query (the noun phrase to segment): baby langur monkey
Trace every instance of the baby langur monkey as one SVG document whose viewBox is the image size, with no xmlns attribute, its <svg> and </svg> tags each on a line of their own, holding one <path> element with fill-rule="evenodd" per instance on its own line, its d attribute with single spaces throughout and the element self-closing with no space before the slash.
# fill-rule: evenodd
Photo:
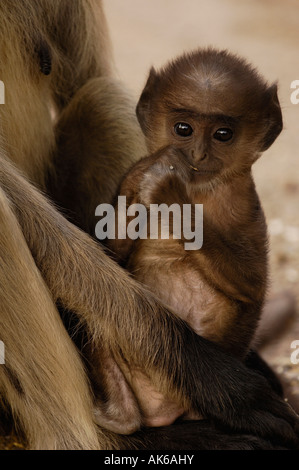
<svg viewBox="0 0 299 470">
<path fill-rule="evenodd" d="M 282 130 L 282 117 L 275 84 L 270 87 L 249 64 L 224 50 L 204 49 L 181 56 L 157 72 L 152 68 L 137 107 L 137 115 L 146 140 L 150 155 L 133 166 L 122 182 L 119 195 L 126 196 L 127 204 L 141 203 L 149 209 L 151 204 L 203 204 L 203 247 L 198 250 L 184 250 L 184 239 L 124 239 L 109 240 L 109 247 L 124 266 L 200 335 L 217 343 L 229 353 L 242 359 L 247 353 L 261 313 L 267 284 L 267 236 L 264 216 L 252 177 L 251 168 L 262 152 L 269 148 Z M 143 414 L 143 424 L 152 426 L 171 423 L 177 417 L 189 412 L 180 408 L 157 391 L 147 382 L 146 371 L 136 371 L 130 382 Z"/>
</svg>

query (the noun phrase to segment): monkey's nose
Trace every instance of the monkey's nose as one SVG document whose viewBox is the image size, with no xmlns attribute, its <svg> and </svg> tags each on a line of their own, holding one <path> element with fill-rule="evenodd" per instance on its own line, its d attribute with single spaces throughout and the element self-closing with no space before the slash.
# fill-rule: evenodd
<svg viewBox="0 0 299 470">
<path fill-rule="evenodd" d="M 208 156 L 207 153 L 203 152 L 204 153 L 200 152 L 201 153 L 193 151 L 192 150 L 192 155 L 193 163 L 196 164 L 197 164 L 207 159 Z"/>
</svg>

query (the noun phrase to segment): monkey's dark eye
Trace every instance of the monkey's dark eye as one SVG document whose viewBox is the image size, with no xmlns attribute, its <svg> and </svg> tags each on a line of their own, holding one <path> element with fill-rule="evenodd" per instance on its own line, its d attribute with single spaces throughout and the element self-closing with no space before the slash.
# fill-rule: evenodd
<svg viewBox="0 0 299 470">
<path fill-rule="evenodd" d="M 232 139 L 233 135 L 233 131 L 231 129 L 227 128 L 220 128 L 215 132 L 213 136 L 214 138 L 215 139 L 222 142 L 226 142 Z"/>
<path fill-rule="evenodd" d="M 189 124 L 182 122 L 175 124 L 174 129 L 175 133 L 180 136 L 184 137 L 188 137 L 192 135 L 193 131 L 192 127 Z"/>
</svg>

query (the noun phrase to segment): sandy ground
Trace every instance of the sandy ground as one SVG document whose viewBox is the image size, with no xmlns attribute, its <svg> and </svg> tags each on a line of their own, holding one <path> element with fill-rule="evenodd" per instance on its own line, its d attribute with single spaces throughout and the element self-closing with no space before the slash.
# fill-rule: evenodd
<svg viewBox="0 0 299 470">
<path fill-rule="evenodd" d="M 181 52 L 202 46 L 212 45 L 219 48 L 226 48 L 243 56 L 253 63 L 270 82 L 279 81 L 279 95 L 283 110 L 285 129 L 275 144 L 267 151 L 256 165 L 254 172 L 258 190 L 266 215 L 269 227 L 271 248 L 271 291 L 275 293 L 286 290 L 294 294 L 299 302 L 299 134 L 298 130 L 299 114 L 299 105 L 292 104 L 290 100 L 291 90 L 290 85 L 293 80 L 299 80 L 299 0 L 115 0 L 104 0 L 105 8 L 114 48 L 115 60 L 120 78 L 125 82 L 137 99 L 146 79 L 151 64 L 158 67 Z M 279 374 L 282 374 L 291 387 L 285 393 L 290 399 L 299 397 L 299 365 L 292 365 L 290 358 L 292 341 L 299 340 L 299 319 L 297 313 L 293 321 L 287 323 L 284 331 L 262 350 L 263 355 Z M 18 442 L 10 440 L 2 442 L 2 448 L 19 448 Z"/>
</svg>

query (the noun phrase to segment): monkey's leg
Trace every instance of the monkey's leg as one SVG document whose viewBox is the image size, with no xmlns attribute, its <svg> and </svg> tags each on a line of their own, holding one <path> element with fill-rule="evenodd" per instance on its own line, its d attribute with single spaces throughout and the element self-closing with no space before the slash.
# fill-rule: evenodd
<svg viewBox="0 0 299 470">
<path fill-rule="evenodd" d="M 247 367 L 256 371 L 262 374 L 266 378 L 269 383 L 271 387 L 279 396 L 283 397 L 283 389 L 281 383 L 276 375 L 268 365 L 255 350 L 250 350 L 247 355 L 244 362 Z"/>
<path fill-rule="evenodd" d="M 20 228 L 4 193 L 0 188 L 0 223 L 1 227 L 0 250 L 0 303 L 1 307 L 0 322 L 0 338 L 5 346 L 5 364 L 0 366 L 0 392 L 10 406 L 16 421 L 20 423 L 27 437 L 29 447 L 33 449 L 95 449 L 99 447 L 96 429 L 92 421 L 90 392 L 80 358 L 64 328 L 49 292 L 33 260 Z"/>
<path fill-rule="evenodd" d="M 216 427 L 210 422 L 206 420 L 200 421 L 193 421 L 185 422 L 181 421 L 167 427 L 151 428 L 145 428 L 133 435 L 130 439 L 131 449 L 138 447 L 139 449 L 172 450 L 263 450 L 284 450 L 288 448 L 279 442 L 273 443 L 268 440 L 252 435 L 235 433 L 231 431 L 223 431 Z"/>
<path fill-rule="evenodd" d="M 266 300 L 258 327 L 254 337 L 253 345 L 254 349 L 261 349 L 270 342 L 274 340 L 287 329 L 291 328 L 291 324 L 296 318 L 296 295 L 292 292 L 287 290 L 283 290 L 274 294 L 273 294 Z"/>
<path fill-rule="evenodd" d="M 129 368 L 146 370 L 153 384 L 180 402 L 185 409 L 191 408 L 228 426 L 291 441 L 297 440 L 294 427 L 298 421 L 291 409 L 272 392 L 265 379 L 246 368 L 237 360 L 224 354 L 217 346 L 198 336 L 181 320 L 169 312 L 103 253 L 102 249 L 85 234 L 68 222 L 26 181 L 4 160 L 0 168 L 0 179 L 6 190 L 34 259 L 54 299 L 59 299 L 63 306 L 75 312 L 86 325 L 96 344 L 104 340 L 117 361 L 126 363 Z"/>
</svg>

